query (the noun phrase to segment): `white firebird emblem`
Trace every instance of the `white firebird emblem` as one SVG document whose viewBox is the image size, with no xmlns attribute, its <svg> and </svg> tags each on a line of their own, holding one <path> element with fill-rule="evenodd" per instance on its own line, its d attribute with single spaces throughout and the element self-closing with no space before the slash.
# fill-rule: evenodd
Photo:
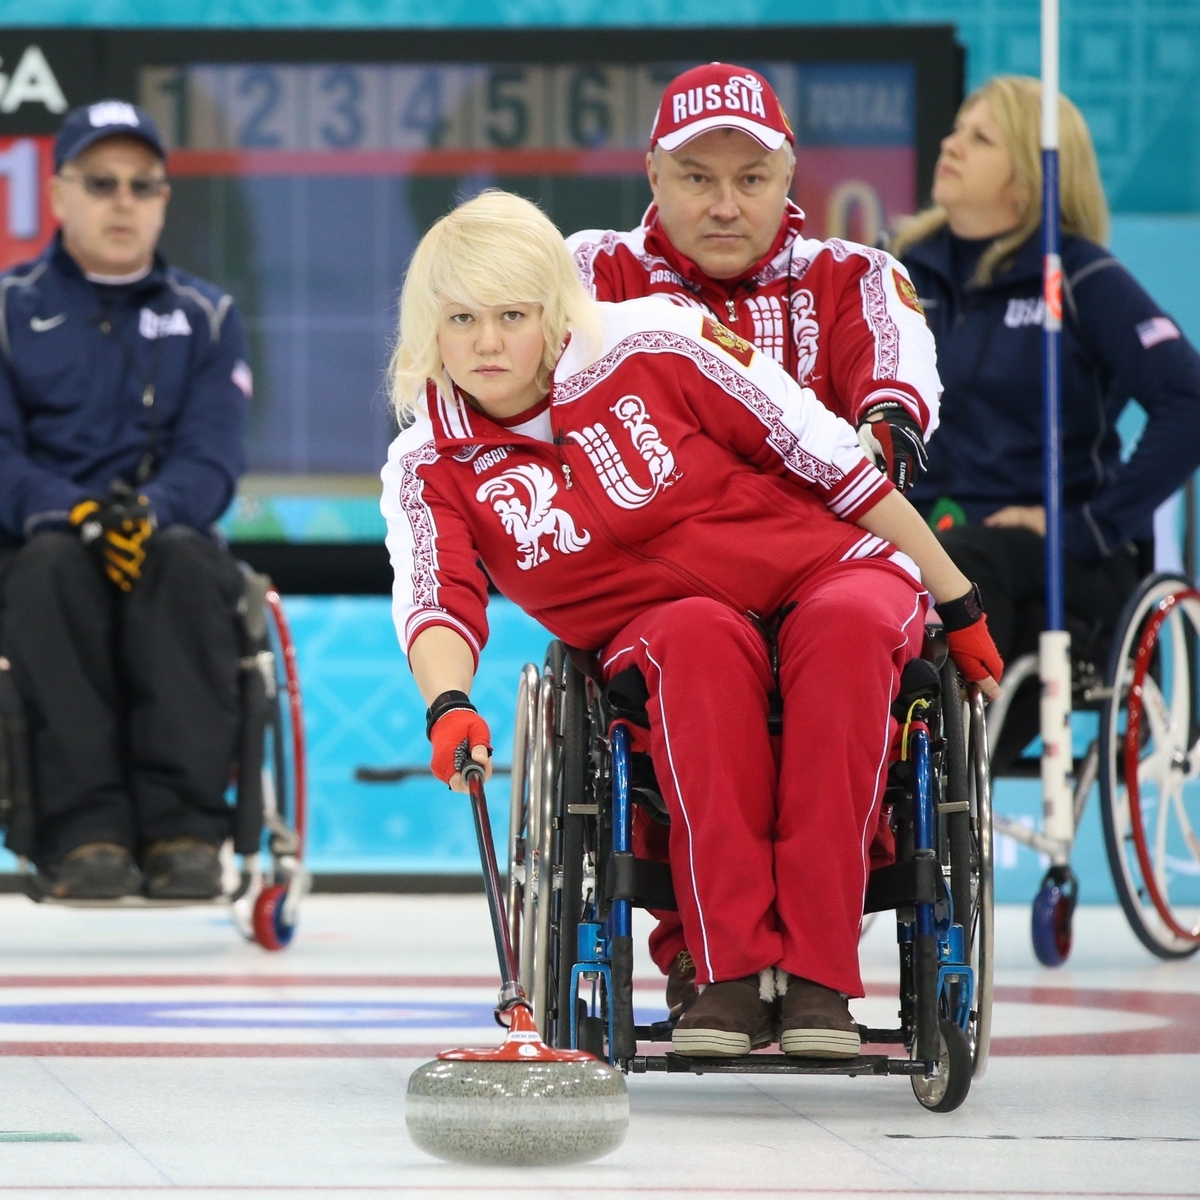
<svg viewBox="0 0 1200 1200">
<path fill-rule="evenodd" d="M 655 425 L 650 422 L 643 402 L 637 395 L 626 395 L 616 402 L 610 409 L 628 430 L 634 445 L 649 469 L 652 486 L 645 489 L 634 481 L 609 433 L 601 422 L 568 435 L 584 448 L 606 493 L 615 505 L 627 510 L 636 510 L 650 503 L 662 489 L 670 486 L 682 475 L 676 468 L 672 451 L 665 445 Z"/>
<path fill-rule="evenodd" d="M 552 539 L 554 548 L 564 553 L 579 552 L 590 543 L 590 535 L 586 530 L 577 532 L 572 517 L 564 511 L 553 507 L 552 502 L 558 490 L 550 470 L 537 464 L 521 464 L 481 484 L 476 493 L 477 502 L 490 502 L 506 532 L 514 537 L 523 556 L 516 563 L 521 570 L 528 570 L 550 559 L 549 551 L 540 543 L 542 538 Z"/>
</svg>

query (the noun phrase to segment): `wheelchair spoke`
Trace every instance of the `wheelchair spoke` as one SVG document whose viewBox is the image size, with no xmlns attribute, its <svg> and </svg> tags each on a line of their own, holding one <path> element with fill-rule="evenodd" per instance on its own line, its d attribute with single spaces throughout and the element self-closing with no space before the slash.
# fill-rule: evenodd
<svg viewBox="0 0 1200 1200">
<path fill-rule="evenodd" d="M 1181 610 L 1175 609 L 1165 623 L 1165 631 L 1169 633 L 1169 639 L 1160 641 L 1164 663 L 1169 662 L 1171 676 L 1170 683 L 1171 699 L 1169 721 L 1179 748 L 1185 748 L 1188 742 L 1191 711 L 1191 677 L 1187 657 L 1187 623 Z M 1169 655 L 1165 648 L 1169 643 L 1171 649 Z"/>
<path fill-rule="evenodd" d="M 1185 845 L 1193 860 L 1200 866 L 1200 841 L 1195 834 L 1187 812 L 1184 796 L 1185 787 L 1180 787 L 1173 799 L 1179 824 Z"/>
<path fill-rule="evenodd" d="M 1167 873 L 1167 837 L 1169 818 L 1173 805 L 1175 789 L 1171 785 L 1171 781 L 1167 779 L 1162 781 L 1159 793 L 1157 818 L 1155 824 L 1154 853 L 1153 865 L 1155 878 L 1160 894 L 1169 900 L 1169 885 Z"/>
<path fill-rule="evenodd" d="M 1171 742 L 1172 717 L 1158 684 L 1151 676 L 1146 675 L 1142 687 L 1143 711 L 1149 725 L 1152 744 L 1160 751 L 1167 750 Z"/>
</svg>

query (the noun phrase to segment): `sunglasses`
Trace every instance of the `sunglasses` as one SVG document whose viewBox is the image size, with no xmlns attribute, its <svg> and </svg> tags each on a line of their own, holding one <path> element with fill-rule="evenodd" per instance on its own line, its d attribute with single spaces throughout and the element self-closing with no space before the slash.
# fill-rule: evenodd
<svg viewBox="0 0 1200 1200">
<path fill-rule="evenodd" d="M 64 173 L 63 178 L 79 182 L 87 194 L 94 198 L 110 199 L 116 196 L 123 182 L 114 175 L 82 174 L 74 174 L 68 175 Z M 129 191 L 136 200 L 146 201 L 158 198 L 167 186 L 167 179 L 160 177 L 135 177 L 128 180 Z"/>
</svg>

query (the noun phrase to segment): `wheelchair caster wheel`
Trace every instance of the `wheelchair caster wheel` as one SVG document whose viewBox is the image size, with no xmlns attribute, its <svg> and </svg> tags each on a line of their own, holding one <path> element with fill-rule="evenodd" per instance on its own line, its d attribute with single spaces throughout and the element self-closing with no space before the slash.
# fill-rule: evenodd
<svg viewBox="0 0 1200 1200">
<path fill-rule="evenodd" d="M 1043 965 L 1052 967 L 1062 965 L 1070 954 L 1072 943 L 1072 925 L 1077 896 L 1077 881 L 1069 867 L 1052 867 L 1044 878 L 1033 905 L 1031 917 L 1031 932 L 1035 955 Z"/>
<path fill-rule="evenodd" d="M 255 902 L 253 920 L 254 940 L 265 949 L 272 951 L 282 950 L 290 943 L 296 926 L 285 923 L 283 912 L 287 891 L 287 886 L 276 884 L 264 888 Z"/>
<path fill-rule="evenodd" d="M 974 1068 L 972 1052 L 966 1035 L 960 1026 L 953 1021 L 944 1018 L 939 1021 L 940 1042 L 939 1073 L 936 1077 L 910 1076 L 914 1095 L 925 1109 L 935 1112 L 949 1112 L 958 1108 L 966 1098 L 971 1084 Z"/>
</svg>

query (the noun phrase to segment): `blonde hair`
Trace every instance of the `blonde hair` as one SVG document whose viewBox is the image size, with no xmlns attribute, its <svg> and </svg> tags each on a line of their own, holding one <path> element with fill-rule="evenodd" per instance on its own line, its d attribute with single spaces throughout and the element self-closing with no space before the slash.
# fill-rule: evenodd
<svg viewBox="0 0 1200 1200">
<path fill-rule="evenodd" d="M 397 343 L 389 365 L 389 386 L 393 404 L 402 425 L 423 408 L 426 380 L 445 374 L 437 339 L 445 303 L 482 307 L 514 303 L 541 304 L 545 348 L 536 381 L 546 390 L 568 334 L 585 339 L 585 346 L 599 341 L 600 321 L 597 306 L 581 284 L 574 263 L 558 229 L 534 204 L 516 195 L 491 188 L 445 215 L 429 229 L 417 246 L 407 272 L 401 296 Z"/>
<path fill-rule="evenodd" d="M 997 238 L 981 257 L 972 282 L 978 285 L 990 283 L 997 268 L 1004 266 L 1041 224 L 1042 169 L 1040 140 L 1041 122 L 1041 83 L 1036 78 L 1021 76 L 996 76 L 968 96 L 958 111 L 960 117 L 982 99 L 989 103 L 1012 161 L 1017 192 L 1024 202 L 1021 221 L 1015 229 Z M 1106 246 L 1109 234 L 1109 212 L 1090 135 L 1082 114 L 1069 99 L 1059 96 L 1060 148 L 1060 220 L 1063 233 L 1076 235 Z M 892 251 L 898 258 L 912 245 L 936 232 L 948 222 L 945 209 L 936 205 L 903 222 L 892 240 Z"/>
</svg>

